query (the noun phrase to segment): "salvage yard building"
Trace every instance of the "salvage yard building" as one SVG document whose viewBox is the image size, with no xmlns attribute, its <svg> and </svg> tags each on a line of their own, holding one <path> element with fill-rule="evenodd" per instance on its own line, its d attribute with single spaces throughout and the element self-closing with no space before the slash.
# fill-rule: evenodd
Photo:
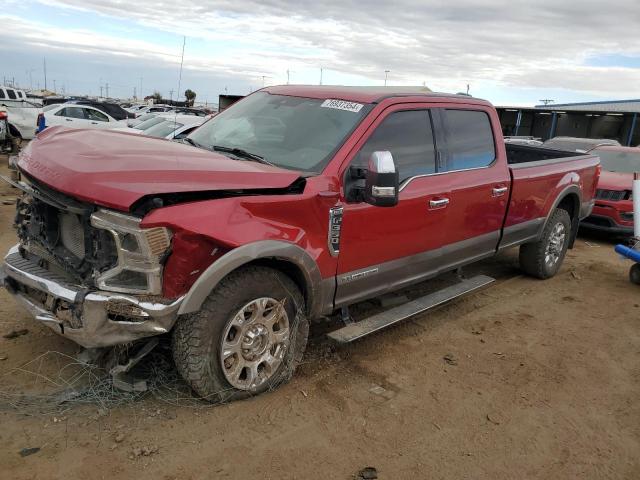
<svg viewBox="0 0 640 480">
<path fill-rule="evenodd" d="M 548 105 L 540 105 L 533 107 L 497 107 L 504 136 L 533 136 L 544 140 L 557 136 L 564 136 L 590 138 L 606 138 L 618 140 L 622 145 L 635 146 L 640 145 L 640 99 L 599 102 L 572 103 Z"/>
</svg>

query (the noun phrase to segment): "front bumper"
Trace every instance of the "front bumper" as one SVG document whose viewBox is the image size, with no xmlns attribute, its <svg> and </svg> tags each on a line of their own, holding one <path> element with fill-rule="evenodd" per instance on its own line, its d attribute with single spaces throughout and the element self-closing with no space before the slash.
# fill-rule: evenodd
<svg viewBox="0 0 640 480">
<path fill-rule="evenodd" d="M 582 228 L 610 233 L 616 235 L 633 235 L 634 230 L 633 226 L 626 226 L 617 224 L 610 216 L 592 214 L 588 217 L 582 220 L 580 224 Z"/>
<path fill-rule="evenodd" d="M 33 261 L 23 258 L 17 245 L 10 249 L 0 269 L 0 285 L 4 286 L 34 317 L 38 321 L 60 334 L 87 348 L 102 347 L 128 343 L 138 339 L 165 333 L 171 330 L 177 318 L 182 298 L 171 301 L 156 298 L 148 299 L 134 296 L 103 291 L 92 291 L 73 284 L 67 279 L 43 268 Z"/>
</svg>

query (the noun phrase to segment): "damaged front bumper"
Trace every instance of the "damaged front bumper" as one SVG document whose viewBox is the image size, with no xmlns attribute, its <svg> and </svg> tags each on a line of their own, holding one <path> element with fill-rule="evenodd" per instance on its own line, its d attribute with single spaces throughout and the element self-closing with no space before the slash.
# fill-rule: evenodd
<svg viewBox="0 0 640 480">
<path fill-rule="evenodd" d="M 143 338 L 165 333 L 171 330 L 177 318 L 182 298 L 170 301 L 157 298 L 145 299 L 141 297 L 103 291 L 92 291 L 73 284 L 60 275 L 45 269 L 32 260 L 23 257 L 17 245 L 10 249 L 0 269 L 0 285 L 4 286 L 37 320 L 62 335 L 87 348 L 110 346 L 127 343 Z"/>
</svg>

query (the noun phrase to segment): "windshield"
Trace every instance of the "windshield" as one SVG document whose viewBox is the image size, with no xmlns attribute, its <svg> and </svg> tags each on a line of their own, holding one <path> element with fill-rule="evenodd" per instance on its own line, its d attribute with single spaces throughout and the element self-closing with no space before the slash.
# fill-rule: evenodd
<svg viewBox="0 0 640 480">
<path fill-rule="evenodd" d="M 150 136 L 163 138 L 175 131 L 177 129 L 183 126 L 183 124 L 174 122 L 172 121 L 166 120 L 161 123 L 155 125 L 145 130 L 143 134 Z"/>
<path fill-rule="evenodd" d="M 360 104 L 345 102 L 278 95 L 274 95 L 264 92 L 258 92 L 247 97 L 210 120 L 191 134 L 189 138 L 202 147 L 212 150 L 214 146 L 241 149 L 264 158 L 268 162 L 281 167 L 315 173 L 321 172 L 348 135 L 358 124 L 369 109 Z"/>
<path fill-rule="evenodd" d="M 160 123 L 164 122 L 166 119 L 156 116 L 153 117 L 138 124 L 133 127 L 135 129 L 141 130 L 145 130 L 151 127 Z"/>
<path fill-rule="evenodd" d="M 614 172 L 629 173 L 640 171 L 640 148 L 638 152 L 626 151 L 620 151 L 600 149 L 596 149 L 590 153 L 593 153 L 599 156 L 601 161 L 602 169 L 606 171 Z"/>
</svg>

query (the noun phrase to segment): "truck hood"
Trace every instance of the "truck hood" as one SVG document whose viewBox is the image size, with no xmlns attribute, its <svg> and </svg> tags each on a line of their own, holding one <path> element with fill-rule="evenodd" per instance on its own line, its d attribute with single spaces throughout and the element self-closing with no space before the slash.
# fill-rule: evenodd
<svg viewBox="0 0 640 480">
<path fill-rule="evenodd" d="M 135 202 L 148 195 L 193 192 L 285 189 L 299 179 L 301 173 L 255 162 L 230 159 L 223 155 L 183 144 L 155 138 L 120 133 L 107 130 L 71 129 L 60 127 L 50 127 L 41 133 L 22 153 L 19 162 L 20 169 L 32 177 L 55 190 L 84 201 L 127 212 Z"/>
<path fill-rule="evenodd" d="M 612 172 L 602 170 L 598 183 L 598 188 L 608 190 L 631 190 L 633 179 L 633 173 L 628 173 Z"/>
</svg>

